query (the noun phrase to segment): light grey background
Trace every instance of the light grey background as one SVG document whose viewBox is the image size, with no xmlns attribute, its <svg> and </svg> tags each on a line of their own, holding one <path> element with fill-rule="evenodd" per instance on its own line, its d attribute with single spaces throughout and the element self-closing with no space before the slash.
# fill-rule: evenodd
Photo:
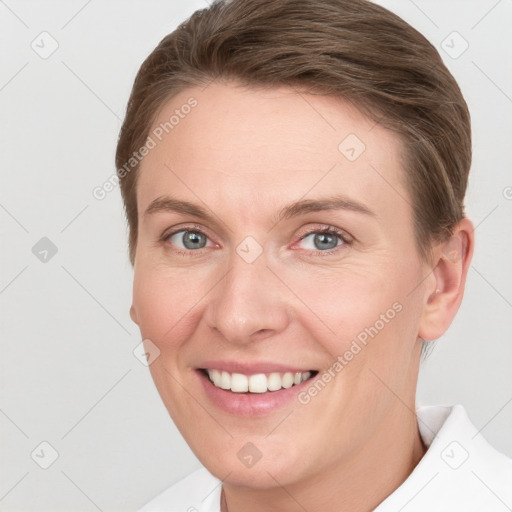
<svg viewBox="0 0 512 512">
<path fill-rule="evenodd" d="M 129 318 L 132 272 L 127 255 L 126 230 L 118 188 L 99 201 L 91 192 L 113 175 L 115 144 L 131 86 L 139 65 L 156 44 L 197 8 L 206 7 L 205 0 L 169 1 L 26 1 L 0 0 L 0 55 L 1 161 L 2 183 L 0 191 L 1 253 L 0 298 L 2 310 L 1 338 L 1 438 L 0 511 L 132 511 L 199 465 L 168 416 L 146 368 L 132 353 L 141 338 Z M 419 404 L 464 404 L 473 422 L 494 446 L 512 456 L 512 362 L 511 323 L 512 296 L 510 219 L 512 206 L 511 139 L 512 109 L 511 29 L 512 5 L 510 0 L 437 1 L 427 0 L 399 0 L 378 2 L 401 15 L 433 42 L 460 83 L 473 115 L 474 160 L 467 199 L 467 212 L 476 224 L 477 249 L 469 275 L 465 300 L 457 318 L 421 370 L 418 400 Z M 45 245 L 34 247 L 44 236 L 50 239 L 58 251 L 54 256 Z M 39 467 L 52 461 L 53 449 L 59 456 L 47 470 Z M 59 47 L 48 57 L 54 41 Z"/>
</svg>

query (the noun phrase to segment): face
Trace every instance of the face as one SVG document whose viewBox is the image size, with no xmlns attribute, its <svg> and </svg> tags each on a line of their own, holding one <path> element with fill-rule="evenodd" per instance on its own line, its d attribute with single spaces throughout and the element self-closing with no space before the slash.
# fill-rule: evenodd
<svg viewBox="0 0 512 512">
<path fill-rule="evenodd" d="M 425 296 L 426 265 L 416 251 L 411 203 L 400 162 L 401 140 L 337 98 L 300 94 L 286 87 L 266 90 L 242 88 L 233 83 L 211 83 L 206 89 L 192 88 L 181 92 L 164 106 L 150 131 L 156 144 L 142 162 L 137 187 L 139 229 L 136 253 L 132 319 L 138 323 L 149 352 L 158 354 L 149 369 L 166 408 L 195 454 L 213 474 L 238 485 L 264 488 L 274 483 L 269 473 L 282 484 L 296 482 L 345 462 L 376 442 L 385 443 L 388 436 L 394 436 L 406 403 L 413 408 L 420 346 L 418 339 Z M 167 134 L 160 127 L 178 110 L 182 114 Z"/>
</svg>

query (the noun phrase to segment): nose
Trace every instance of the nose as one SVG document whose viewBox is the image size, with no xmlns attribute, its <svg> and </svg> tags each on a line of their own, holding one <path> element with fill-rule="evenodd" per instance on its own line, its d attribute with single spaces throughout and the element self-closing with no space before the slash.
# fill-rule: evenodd
<svg viewBox="0 0 512 512">
<path fill-rule="evenodd" d="M 289 311 L 287 300 L 286 290 L 268 267 L 263 255 L 254 262 L 248 263 L 234 253 L 230 269 L 212 291 L 205 313 L 206 321 L 210 328 L 218 331 L 226 341 L 242 345 L 268 338 L 285 330 L 289 322 Z"/>
</svg>

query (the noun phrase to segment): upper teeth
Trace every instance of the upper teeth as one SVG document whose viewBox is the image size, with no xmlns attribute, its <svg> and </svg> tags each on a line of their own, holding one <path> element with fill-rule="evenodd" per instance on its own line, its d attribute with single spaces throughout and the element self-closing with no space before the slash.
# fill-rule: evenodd
<svg viewBox="0 0 512 512">
<path fill-rule="evenodd" d="M 276 391 L 285 388 L 289 388 L 306 380 L 311 377 L 311 372 L 301 372 L 291 373 L 293 372 L 279 373 L 275 372 L 267 375 L 262 373 L 249 376 L 238 373 L 231 373 L 213 369 L 207 371 L 211 381 L 217 387 L 234 392 L 242 392 L 263 393 L 269 391 Z"/>
</svg>

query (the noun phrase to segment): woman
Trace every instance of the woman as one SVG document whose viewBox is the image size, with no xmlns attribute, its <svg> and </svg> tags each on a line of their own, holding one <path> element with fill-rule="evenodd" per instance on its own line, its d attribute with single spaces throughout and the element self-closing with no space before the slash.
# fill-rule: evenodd
<svg viewBox="0 0 512 512">
<path fill-rule="evenodd" d="M 471 157 L 469 113 L 461 92 L 436 51 L 423 36 L 391 12 L 364 0 L 238 0 L 217 3 L 195 14 L 162 41 L 142 65 L 134 84 L 117 148 L 116 163 L 130 230 L 130 255 L 135 271 L 131 318 L 139 325 L 150 362 L 150 371 L 166 408 L 192 450 L 205 466 L 149 503 L 142 511 L 184 511 L 405 510 L 498 510 L 512 506 L 512 462 L 487 444 L 459 406 L 415 408 L 415 394 L 421 350 L 445 332 L 460 306 L 474 244 L 473 225 L 465 216 L 463 204 Z"/>
</svg>

